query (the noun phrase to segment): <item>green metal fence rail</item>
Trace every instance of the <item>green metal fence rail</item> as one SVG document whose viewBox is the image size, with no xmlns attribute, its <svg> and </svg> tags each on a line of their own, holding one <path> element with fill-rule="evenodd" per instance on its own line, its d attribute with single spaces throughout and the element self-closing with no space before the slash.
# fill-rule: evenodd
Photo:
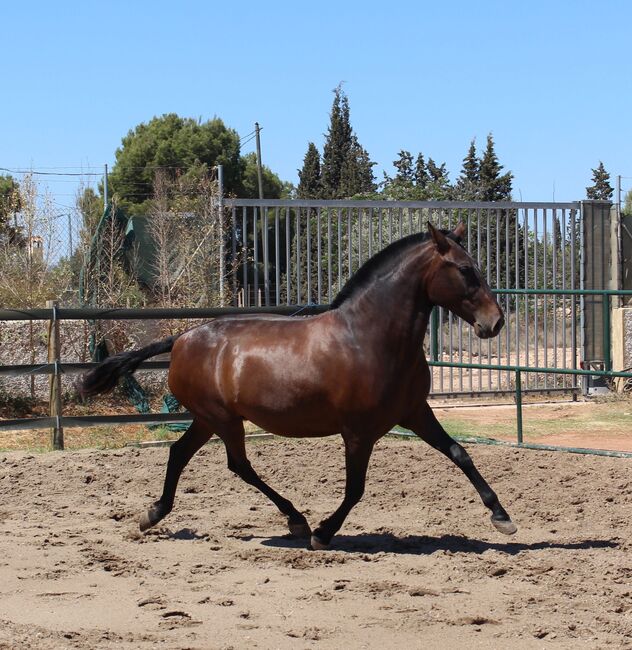
<svg viewBox="0 0 632 650">
<path fill-rule="evenodd" d="M 514 373 L 517 429 L 517 445 L 531 448 L 554 449 L 550 446 L 528 444 L 523 441 L 522 375 L 526 373 L 543 373 L 612 378 L 632 378 L 632 372 L 617 372 L 611 370 L 612 363 L 611 359 L 610 306 L 612 297 L 632 296 L 632 291 L 607 290 L 531 289 L 497 289 L 494 294 L 537 295 L 603 296 L 604 312 L 604 348 L 606 355 L 603 371 L 550 367 L 539 367 L 505 364 L 481 364 L 438 361 L 438 348 L 431 343 L 429 366 L 459 368 L 474 370 L 490 370 Z M 130 320 L 215 318 L 219 316 L 244 313 L 272 313 L 286 315 L 307 316 L 327 311 L 328 305 L 306 305 L 302 306 L 277 306 L 242 308 L 232 307 L 221 308 L 158 309 L 100 309 L 96 308 L 66 309 L 57 307 L 41 309 L 0 309 L 0 320 L 44 320 L 48 321 L 75 320 Z M 0 420 L 0 431 L 62 427 L 85 427 L 108 424 L 154 424 L 191 422 L 189 413 L 173 414 L 157 413 L 150 414 L 67 416 L 58 413 L 54 416 Z M 0 375 L 12 376 L 30 374 L 58 376 L 62 374 L 83 372 L 99 364 L 93 363 L 64 363 L 58 358 L 48 363 L 0 366 Z M 139 370 L 163 370 L 169 367 L 169 361 L 146 361 L 139 366 Z"/>
</svg>

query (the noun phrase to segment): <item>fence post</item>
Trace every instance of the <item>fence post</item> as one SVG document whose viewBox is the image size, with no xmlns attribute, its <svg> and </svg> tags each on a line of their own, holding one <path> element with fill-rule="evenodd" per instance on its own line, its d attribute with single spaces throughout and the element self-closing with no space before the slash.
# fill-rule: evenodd
<svg viewBox="0 0 632 650">
<path fill-rule="evenodd" d="M 54 364 L 54 370 L 53 374 L 49 376 L 50 395 L 49 400 L 49 414 L 56 420 L 51 430 L 52 446 L 53 450 L 64 450 L 64 443 L 63 428 L 61 422 L 62 409 L 61 386 L 61 377 L 59 372 L 60 354 L 60 339 L 59 322 L 57 318 L 57 314 L 58 302 L 48 300 L 45 306 L 52 311 L 51 318 L 48 329 L 48 362 Z"/>
<path fill-rule="evenodd" d="M 435 305 L 431 310 L 430 319 L 430 328 L 431 350 L 431 360 L 436 362 L 440 360 L 439 357 L 439 320 L 438 311 L 439 307 Z"/>
<path fill-rule="evenodd" d="M 523 431 L 522 408 L 522 392 L 521 371 L 518 369 L 516 369 L 516 376 L 515 380 L 516 394 L 517 422 L 517 440 L 518 444 L 523 444 Z"/>
<path fill-rule="evenodd" d="M 604 339 L 603 343 L 604 353 L 604 369 L 608 371 L 612 370 L 611 351 L 611 302 L 610 295 L 604 292 L 603 297 L 603 331 Z"/>
</svg>

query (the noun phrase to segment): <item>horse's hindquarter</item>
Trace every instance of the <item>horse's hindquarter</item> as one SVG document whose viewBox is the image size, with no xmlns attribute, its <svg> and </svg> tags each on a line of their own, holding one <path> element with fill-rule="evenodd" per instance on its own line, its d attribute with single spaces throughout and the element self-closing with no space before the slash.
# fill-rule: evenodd
<svg viewBox="0 0 632 650">
<path fill-rule="evenodd" d="M 389 400 L 384 400 L 386 378 L 383 362 L 380 367 L 379 350 L 360 349 L 332 311 L 319 316 L 302 319 L 259 317 L 218 320 L 184 334 L 177 342 L 172 353 L 170 384 L 172 392 L 191 412 L 214 419 L 218 417 L 240 417 L 253 422 L 264 429 L 281 435 L 316 436 L 338 433 L 351 422 L 363 417 L 375 423 L 375 411 L 388 420 L 393 418 L 383 411 L 393 407 L 394 394 Z"/>
</svg>

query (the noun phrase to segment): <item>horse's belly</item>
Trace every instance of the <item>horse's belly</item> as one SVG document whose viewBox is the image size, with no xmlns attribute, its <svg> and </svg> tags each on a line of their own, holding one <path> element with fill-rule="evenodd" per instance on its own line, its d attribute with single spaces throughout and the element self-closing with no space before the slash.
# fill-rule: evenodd
<svg viewBox="0 0 632 650">
<path fill-rule="evenodd" d="M 331 404 L 323 403 L 317 405 L 301 403 L 290 405 L 286 403 L 282 403 L 275 407 L 271 402 L 251 404 L 241 402 L 237 407 L 240 416 L 268 432 L 283 436 L 298 437 L 319 437 L 339 433 L 344 425 L 343 420 L 340 415 Z"/>
</svg>

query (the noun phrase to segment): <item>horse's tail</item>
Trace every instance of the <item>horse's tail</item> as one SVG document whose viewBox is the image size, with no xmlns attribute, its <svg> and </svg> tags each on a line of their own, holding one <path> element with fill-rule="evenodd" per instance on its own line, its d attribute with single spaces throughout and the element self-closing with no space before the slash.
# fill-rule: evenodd
<svg viewBox="0 0 632 650">
<path fill-rule="evenodd" d="M 82 396 L 90 396 L 108 392 L 114 389 L 120 377 L 133 374 L 142 361 L 154 356 L 171 351 L 177 336 L 172 336 L 135 351 L 120 353 L 108 358 L 93 369 L 84 374 L 77 385 L 78 391 Z"/>
</svg>

